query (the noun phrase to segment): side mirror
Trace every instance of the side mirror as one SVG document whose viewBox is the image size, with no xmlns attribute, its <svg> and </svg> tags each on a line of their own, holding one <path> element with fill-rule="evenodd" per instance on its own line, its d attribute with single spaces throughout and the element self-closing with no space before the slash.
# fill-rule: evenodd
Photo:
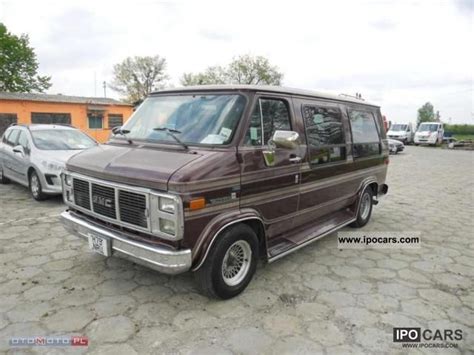
<svg viewBox="0 0 474 355">
<path fill-rule="evenodd" d="M 119 131 L 120 133 L 122 126 L 116 126 L 112 128 L 112 132 L 115 136 Z"/>
<path fill-rule="evenodd" d="M 278 130 L 274 132 L 274 133 L 271 140 L 276 147 L 279 148 L 290 149 L 294 149 L 298 147 L 299 145 L 299 135 L 297 132 L 291 131 L 286 131 Z"/>
<path fill-rule="evenodd" d="M 14 153 L 18 153 L 22 155 L 23 156 L 25 156 L 25 151 L 23 147 L 24 146 L 18 145 L 14 147 L 13 150 Z"/>
</svg>

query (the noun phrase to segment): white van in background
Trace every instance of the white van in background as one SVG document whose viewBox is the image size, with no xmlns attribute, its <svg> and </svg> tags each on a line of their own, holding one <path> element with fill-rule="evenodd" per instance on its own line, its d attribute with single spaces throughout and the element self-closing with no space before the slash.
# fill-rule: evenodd
<svg viewBox="0 0 474 355">
<path fill-rule="evenodd" d="M 388 132 L 387 133 L 388 138 L 398 140 L 402 142 L 404 144 L 409 144 L 413 143 L 414 133 L 411 123 L 405 124 L 395 123 L 393 124 L 392 124 Z"/>
<path fill-rule="evenodd" d="M 415 134 L 414 141 L 415 145 L 424 144 L 434 145 L 441 144 L 443 140 L 444 132 L 444 128 L 442 122 L 424 122 L 419 125 L 417 132 Z"/>
</svg>

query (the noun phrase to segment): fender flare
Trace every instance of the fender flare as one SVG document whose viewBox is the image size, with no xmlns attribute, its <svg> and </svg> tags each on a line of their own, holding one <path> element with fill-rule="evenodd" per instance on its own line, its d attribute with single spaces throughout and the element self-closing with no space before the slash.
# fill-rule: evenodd
<svg viewBox="0 0 474 355">
<path fill-rule="evenodd" d="M 207 258 L 210 250 L 214 244 L 218 236 L 227 228 L 233 225 L 244 221 L 255 220 L 260 223 L 265 232 L 265 225 L 261 217 L 258 212 L 252 209 L 243 209 L 241 210 L 230 211 L 217 216 L 212 220 L 208 224 L 201 233 L 196 243 L 196 245 L 193 249 L 193 264 L 196 265 L 192 267 L 191 271 L 196 271 L 201 267 Z M 264 240 L 265 246 L 266 244 L 266 240 Z"/>
</svg>

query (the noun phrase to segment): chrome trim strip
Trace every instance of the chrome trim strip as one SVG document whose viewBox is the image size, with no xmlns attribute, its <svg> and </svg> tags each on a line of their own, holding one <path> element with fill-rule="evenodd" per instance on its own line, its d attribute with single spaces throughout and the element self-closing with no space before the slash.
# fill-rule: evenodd
<svg viewBox="0 0 474 355">
<path fill-rule="evenodd" d="M 343 223 L 324 233 L 318 236 L 308 240 L 305 242 L 280 254 L 279 254 L 274 257 L 269 257 L 268 259 L 268 263 L 271 263 L 281 258 L 310 244 L 313 242 L 318 240 L 342 228 L 355 221 L 356 219 L 357 218 L 353 218 L 348 221 Z"/>
</svg>

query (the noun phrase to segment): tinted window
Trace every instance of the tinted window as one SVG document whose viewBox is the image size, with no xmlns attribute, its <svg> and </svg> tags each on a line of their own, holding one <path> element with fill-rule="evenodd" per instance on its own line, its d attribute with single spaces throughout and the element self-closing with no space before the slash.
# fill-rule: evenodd
<svg viewBox="0 0 474 355">
<path fill-rule="evenodd" d="M 291 130 L 289 110 L 285 101 L 277 99 L 259 99 L 252 114 L 249 130 L 247 132 L 245 140 L 245 145 L 250 145 L 259 146 L 267 144 L 276 130 Z M 262 122 L 263 124 L 263 130 L 262 127 Z M 262 135 L 262 130 L 263 132 L 263 138 Z"/>
<path fill-rule="evenodd" d="M 309 147 L 310 159 L 311 164 L 321 164 L 343 160 L 346 158 L 344 131 L 342 123 L 342 116 L 340 110 L 335 107 L 324 107 L 312 105 L 306 105 L 302 107 L 307 139 Z"/>
<path fill-rule="evenodd" d="M 316 146 L 322 146 L 340 144 L 344 144 L 344 137 L 340 110 L 336 108 L 311 106 L 303 106 L 303 114 L 305 122 L 306 132 L 309 144 Z"/>
<path fill-rule="evenodd" d="M 111 129 L 118 126 L 122 126 L 123 124 L 123 115 L 119 114 L 109 114 L 108 117 L 108 127 Z"/>
<path fill-rule="evenodd" d="M 350 120 L 352 133 L 353 143 L 366 143 L 379 142 L 379 137 L 376 124 L 375 119 L 372 113 L 364 111 L 350 111 Z"/>
<path fill-rule="evenodd" d="M 13 129 L 11 133 L 9 134 L 7 138 L 7 142 L 6 143 L 13 146 L 14 145 L 15 145 L 20 131 L 17 129 Z"/>
<path fill-rule="evenodd" d="M 31 112 L 31 122 L 34 124 L 63 124 L 70 125 L 71 123 L 71 114 L 69 113 L 37 113 L 33 112 L 32 114 Z"/>
</svg>

